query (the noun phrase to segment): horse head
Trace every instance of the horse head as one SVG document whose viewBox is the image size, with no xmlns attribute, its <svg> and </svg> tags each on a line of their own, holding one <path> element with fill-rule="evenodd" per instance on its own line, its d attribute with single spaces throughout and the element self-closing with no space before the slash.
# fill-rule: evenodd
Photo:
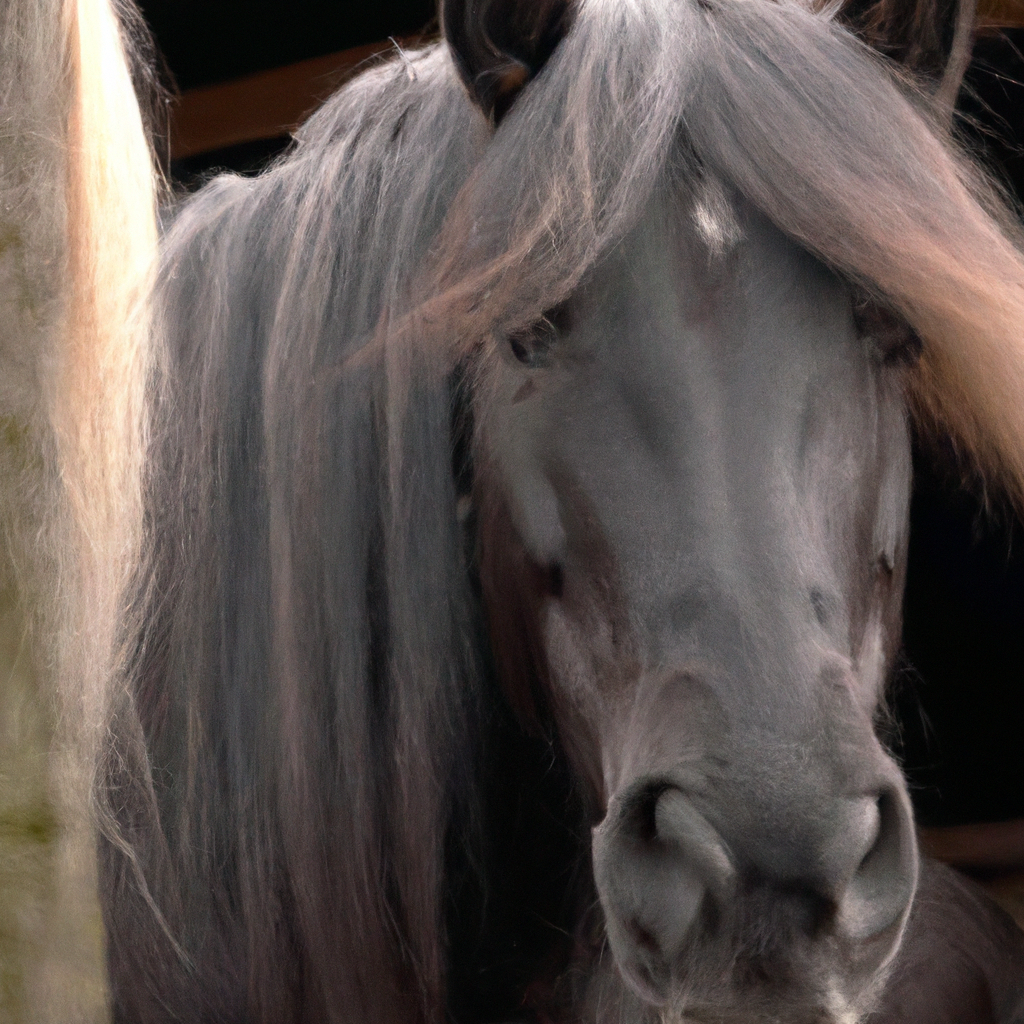
<svg viewBox="0 0 1024 1024">
<path fill-rule="evenodd" d="M 479 430 L 484 585 L 496 644 L 520 658 L 502 660 L 519 691 L 537 678 L 599 821 L 593 835 L 594 870 L 612 948 L 626 980 L 647 1000 L 663 1003 L 681 985 L 691 1000 L 727 1001 L 749 1012 L 751 996 L 800 985 L 852 1005 L 898 946 L 918 870 L 906 784 L 874 730 L 888 665 L 897 643 L 906 551 L 911 452 L 902 384 L 913 335 L 872 330 L 855 313 L 849 288 L 742 203 L 721 203 L 711 240 L 707 199 L 679 188 L 657 197 L 628 236 L 569 300 L 539 325 L 498 345 L 488 367 Z"/>
<path fill-rule="evenodd" d="M 684 155 L 659 180 L 622 239 L 534 322 L 496 334 L 477 368 L 477 485 L 483 591 L 505 689 L 527 723 L 551 715 L 593 813 L 593 874 L 611 949 L 626 983 L 648 1004 L 678 1006 L 696 1019 L 859 1019 L 879 991 L 904 931 L 917 883 L 918 858 L 907 783 L 879 735 L 886 681 L 899 644 L 911 477 L 907 382 L 921 350 L 917 333 L 885 299 L 866 295 L 787 237 L 725 179 Z M 457 66 L 486 114 L 514 118 L 509 93 L 538 71 L 526 53 L 532 42 L 550 55 L 550 26 L 569 22 L 567 10 L 542 4 L 531 33 L 518 6 L 486 6 L 473 37 L 460 4 L 445 8 Z M 499 46 L 512 25 L 521 27 L 523 40 Z"/>
</svg>

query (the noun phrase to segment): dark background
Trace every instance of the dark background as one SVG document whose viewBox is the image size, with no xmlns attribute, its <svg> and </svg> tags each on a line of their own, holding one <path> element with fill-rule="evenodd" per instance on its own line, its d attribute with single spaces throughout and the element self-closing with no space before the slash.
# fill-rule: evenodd
<svg viewBox="0 0 1024 1024">
<path fill-rule="evenodd" d="M 932 442 L 917 447 L 903 665 L 897 672 L 893 697 L 900 725 L 893 742 L 905 762 L 921 823 L 939 825 L 1024 817 L 1024 528 L 996 499 L 986 505 L 977 482 L 966 481 L 947 445 Z M 292 0 L 288 3 L 247 0 L 144 0 L 142 7 L 179 89 L 187 90 L 395 36 L 408 37 L 437 31 L 431 0 L 389 0 L 384 4 Z M 961 101 L 961 133 L 1009 191 L 1024 197 L 1024 31 L 1011 30 L 979 40 Z M 192 183 L 216 166 L 250 172 L 288 143 L 284 138 L 251 143 L 175 163 L 177 177 Z"/>
<path fill-rule="evenodd" d="M 376 3 L 347 0 L 158 0 L 143 0 L 139 3 L 182 90 L 228 81 L 248 74 L 396 36 L 406 36 L 436 29 L 434 0 L 380 0 Z"/>
</svg>

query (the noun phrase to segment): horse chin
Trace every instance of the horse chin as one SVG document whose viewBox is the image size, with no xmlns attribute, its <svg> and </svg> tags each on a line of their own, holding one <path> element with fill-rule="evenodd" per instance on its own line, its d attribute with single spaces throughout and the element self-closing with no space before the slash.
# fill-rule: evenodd
<svg viewBox="0 0 1024 1024">
<path fill-rule="evenodd" d="M 637 981 L 634 971 L 621 971 L 633 993 L 654 1010 L 652 1017 L 662 1024 L 859 1024 L 868 1019 L 877 1005 L 889 976 L 891 959 L 868 975 L 849 970 L 859 957 L 834 947 L 829 953 L 821 949 L 802 957 L 798 953 L 771 959 L 750 955 L 737 943 L 730 948 L 724 941 L 717 950 L 705 948 L 665 988 L 661 996 Z"/>
<path fill-rule="evenodd" d="M 854 1011 L 841 1011 L 837 1013 L 827 1008 L 813 1007 L 790 1008 L 780 1014 L 778 1007 L 764 1007 L 763 1011 L 757 1007 L 731 1008 L 692 1006 L 693 1007 L 665 1010 L 661 1017 L 660 1024 L 859 1024 L 866 1020 L 867 1014 L 859 1014 Z"/>
<path fill-rule="evenodd" d="M 852 1004 L 834 989 L 800 998 L 780 998 L 779 992 L 764 990 L 742 990 L 720 1000 L 708 1001 L 680 993 L 659 1010 L 659 1024 L 862 1024 L 870 1015 L 875 1000 L 859 1000 Z"/>
</svg>

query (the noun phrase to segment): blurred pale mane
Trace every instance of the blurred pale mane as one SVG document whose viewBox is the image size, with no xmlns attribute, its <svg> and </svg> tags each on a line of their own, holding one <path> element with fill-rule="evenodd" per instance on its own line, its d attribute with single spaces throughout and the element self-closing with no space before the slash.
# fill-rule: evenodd
<svg viewBox="0 0 1024 1024">
<path fill-rule="evenodd" d="M 144 298 L 156 249 L 154 174 L 114 14 L 106 0 L 12 0 L 0 16 L 0 98 L 5 120 L 0 146 L 4 323 L 0 329 L 0 421 L 5 426 L 0 446 L 0 586 L 18 610 L 6 627 L 17 631 L 15 662 L 0 666 L 8 692 L 0 697 L 0 723 L 9 760 L 0 768 L 20 789 L 0 796 L 8 812 L 41 823 L 12 833 L 0 856 L 18 869 L 6 878 L 0 896 L 15 921 L 0 953 L 5 977 L 0 1015 L 19 1020 L 99 1021 L 106 1018 L 102 939 L 96 902 L 95 824 L 90 798 L 93 770 L 103 738 L 128 574 L 138 558 L 147 334 Z M 33 761 L 37 785 L 17 782 L 25 766 Z"/>
</svg>

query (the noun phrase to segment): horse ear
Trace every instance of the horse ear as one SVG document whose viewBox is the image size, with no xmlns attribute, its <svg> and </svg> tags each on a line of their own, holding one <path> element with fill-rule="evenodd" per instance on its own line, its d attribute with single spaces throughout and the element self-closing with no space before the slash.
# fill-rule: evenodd
<svg viewBox="0 0 1024 1024">
<path fill-rule="evenodd" d="M 520 91 L 541 69 L 570 27 L 574 0 L 441 0 L 441 16 L 443 31 L 458 70 L 472 97 L 485 114 L 496 122 L 503 117 Z"/>
<path fill-rule="evenodd" d="M 937 100 L 952 111 L 965 73 L 970 61 L 977 10 L 977 0 L 845 0 L 838 15 L 839 20 L 873 48 L 908 68 L 919 79 L 932 85 Z"/>
</svg>

